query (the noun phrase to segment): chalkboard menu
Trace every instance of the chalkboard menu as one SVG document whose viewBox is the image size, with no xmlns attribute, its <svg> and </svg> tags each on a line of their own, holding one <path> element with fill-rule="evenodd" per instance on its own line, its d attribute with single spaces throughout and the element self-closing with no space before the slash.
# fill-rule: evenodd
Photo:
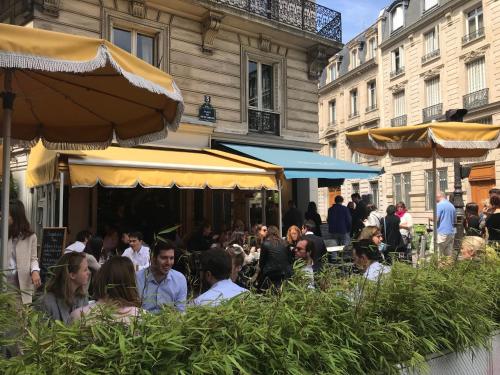
<svg viewBox="0 0 500 375">
<path fill-rule="evenodd" d="M 50 268 L 56 265 L 57 262 L 62 255 L 66 244 L 66 227 L 48 227 L 43 229 L 41 247 L 40 266 L 42 283 L 44 283 L 50 274 Z"/>
</svg>

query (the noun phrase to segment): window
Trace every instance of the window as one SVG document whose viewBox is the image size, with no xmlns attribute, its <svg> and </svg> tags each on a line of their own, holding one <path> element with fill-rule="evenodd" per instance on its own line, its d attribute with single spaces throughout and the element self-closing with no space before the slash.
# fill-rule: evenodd
<svg viewBox="0 0 500 375">
<path fill-rule="evenodd" d="M 466 65 L 468 82 L 468 94 L 473 93 L 482 90 L 486 88 L 485 67 L 485 58 L 483 57 L 481 58 L 469 63 Z"/>
<path fill-rule="evenodd" d="M 433 181 L 433 177 L 432 170 L 425 171 L 426 193 L 426 210 L 433 210 L 435 203 L 434 188 Z M 439 183 L 438 187 L 438 191 L 446 192 L 448 188 L 447 168 L 441 168 L 436 171 L 436 176 Z"/>
<path fill-rule="evenodd" d="M 404 49 L 401 45 L 400 47 L 396 49 L 391 52 L 391 57 L 392 71 L 391 73 L 393 76 L 402 73 L 404 70 Z"/>
<path fill-rule="evenodd" d="M 404 18 L 403 5 L 398 5 L 391 13 L 392 32 L 398 29 L 404 25 Z"/>
<path fill-rule="evenodd" d="M 353 117 L 358 115 L 358 91 L 359 90 L 355 89 L 350 92 L 350 96 L 351 110 L 350 116 Z"/>
<path fill-rule="evenodd" d="M 336 80 L 337 78 L 337 67 L 336 69 L 337 63 L 335 63 L 337 62 L 333 63 L 329 66 L 328 74 L 329 76 L 328 78 L 330 82 Z"/>
<path fill-rule="evenodd" d="M 376 57 L 377 41 L 376 37 L 374 37 L 369 40 L 368 53 L 369 59 L 375 58 Z"/>
<path fill-rule="evenodd" d="M 355 49 L 351 51 L 351 69 L 353 69 L 359 66 L 359 60 L 358 51 L 359 50 Z"/>
<path fill-rule="evenodd" d="M 411 171 L 406 173 L 394 174 L 393 177 L 393 182 L 394 190 L 393 194 L 394 200 L 394 204 L 399 203 L 397 202 L 403 201 L 408 209 L 411 207 L 410 190 L 411 192 Z"/>
<path fill-rule="evenodd" d="M 354 163 L 360 163 L 360 154 L 358 152 L 354 151 L 353 153 L 352 151 L 351 158 L 351 162 Z"/>
<path fill-rule="evenodd" d="M 379 207 L 379 185 L 378 181 L 373 181 L 371 182 L 370 183 L 370 192 L 372 196 L 372 202 L 378 209 Z"/>
<path fill-rule="evenodd" d="M 424 54 L 429 54 L 439 49 L 438 40 L 438 33 L 437 28 L 435 28 L 425 34 L 424 35 Z"/>
<path fill-rule="evenodd" d="M 471 122 L 482 124 L 489 125 L 493 124 L 492 116 L 487 116 L 473 121 Z"/>
<path fill-rule="evenodd" d="M 144 34 L 134 30 L 129 30 L 121 28 L 113 27 L 112 32 L 112 43 L 130 53 L 153 65 L 156 63 L 155 38 L 154 36 Z"/>
<path fill-rule="evenodd" d="M 424 11 L 426 11 L 438 5 L 438 0 L 424 0 Z"/>
<path fill-rule="evenodd" d="M 372 81 L 367 84 L 367 90 L 368 104 L 367 111 L 373 110 L 376 109 L 377 105 L 376 94 L 376 81 Z"/>
<path fill-rule="evenodd" d="M 425 81 L 426 103 L 428 108 L 429 107 L 434 106 L 441 103 L 440 90 L 440 79 L 439 77 L 435 77 L 433 78 Z"/>
<path fill-rule="evenodd" d="M 393 108 L 394 118 L 402 116 L 406 114 L 405 103 L 405 91 L 399 91 L 401 92 L 394 93 L 393 96 Z"/>
<path fill-rule="evenodd" d="M 352 193 L 350 194 L 358 193 L 359 195 L 360 191 L 360 187 L 359 183 L 352 183 L 351 187 L 352 189 Z"/>
<path fill-rule="evenodd" d="M 482 33 L 484 27 L 483 20 L 483 13 L 482 6 L 481 6 L 471 11 L 466 14 L 467 19 L 466 30 L 468 35 L 474 34 L 478 34 Z"/>
<path fill-rule="evenodd" d="M 336 122 L 336 100 L 333 100 L 329 102 L 329 120 L 330 124 L 335 124 Z"/>
<path fill-rule="evenodd" d="M 336 141 L 332 141 L 330 144 L 330 156 L 334 158 L 337 158 L 337 143 Z"/>
</svg>

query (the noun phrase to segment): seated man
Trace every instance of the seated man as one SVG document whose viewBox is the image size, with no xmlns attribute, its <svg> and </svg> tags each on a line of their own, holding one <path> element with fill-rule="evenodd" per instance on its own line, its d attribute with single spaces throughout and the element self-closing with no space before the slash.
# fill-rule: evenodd
<svg viewBox="0 0 500 375">
<path fill-rule="evenodd" d="M 64 252 L 66 253 L 71 252 L 82 252 L 85 250 L 87 243 L 91 237 L 92 236 L 91 232 L 87 230 L 82 230 L 84 231 L 81 231 L 77 234 L 75 242 L 68 246 L 67 247 Z"/>
<path fill-rule="evenodd" d="M 236 284 L 230 279 L 232 270 L 232 261 L 231 257 L 225 250 L 218 248 L 213 248 L 202 253 L 200 261 L 202 273 L 202 282 L 206 282 L 210 287 L 210 289 L 193 300 L 192 304 L 197 305 L 205 305 L 216 306 L 223 302 L 248 291 L 247 289 L 242 288 Z"/>
<path fill-rule="evenodd" d="M 315 249 L 315 245 L 312 239 L 308 238 L 304 238 L 297 243 L 295 250 L 295 256 L 296 260 L 304 262 L 304 266 L 302 269 L 305 275 L 309 279 L 308 288 L 314 288 L 314 278 L 313 263 Z"/>
<path fill-rule="evenodd" d="M 143 245 L 143 236 L 141 232 L 133 232 L 129 234 L 129 241 L 130 247 L 123 252 L 122 256 L 127 257 L 131 259 L 134 265 L 136 272 L 148 267 L 150 262 L 150 251 L 149 247 Z"/>
<path fill-rule="evenodd" d="M 181 273 L 172 269 L 174 262 L 176 248 L 171 240 L 159 241 L 153 249 L 151 261 L 151 266 L 136 273 L 137 288 L 142 304 L 142 308 L 147 311 L 154 313 L 159 312 L 164 304 L 173 306 L 179 311 L 184 311 L 187 297 L 187 282 L 185 276 Z"/>
</svg>

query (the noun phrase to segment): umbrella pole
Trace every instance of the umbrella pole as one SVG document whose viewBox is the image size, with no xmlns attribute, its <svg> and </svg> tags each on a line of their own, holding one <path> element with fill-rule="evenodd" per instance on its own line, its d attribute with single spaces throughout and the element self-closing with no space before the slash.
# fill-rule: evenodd
<svg viewBox="0 0 500 375">
<path fill-rule="evenodd" d="M 433 214 L 433 241 L 434 253 L 437 253 L 439 257 L 439 251 L 437 247 L 437 204 L 436 197 L 438 189 L 437 188 L 437 177 L 436 154 L 436 143 L 432 140 L 432 168 L 433 190 L 434 197 Z"/>
<path fill-rule="evenodd" d="M 283 230 L 282 232 L 283 227 L 282 220 L 282 190 L 281 181 L 282 180 L 278 179 L 278 221 L 279 231 L 280 235 L 283 235 Z"/>
<path fill-rule="evenodd" d="M 2 198 L 1 235 L 0 260 L 0 269 L 3 269 L 6 264 L 8 237 L 9 200 L 10 196 L 10 158 L 11 136 L 11 128 L 13 104 L 15 95 L 12 91 L 12 70 L 7 68 L 4 72 L 4 92 L 2 93 L 3 101 L 3 164 L 2 187 Z"/>
</svg>

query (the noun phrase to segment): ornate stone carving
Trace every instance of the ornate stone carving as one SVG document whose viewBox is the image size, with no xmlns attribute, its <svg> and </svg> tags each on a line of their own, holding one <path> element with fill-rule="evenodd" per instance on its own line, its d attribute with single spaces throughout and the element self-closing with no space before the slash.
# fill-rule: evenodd
<svg viewBox="0 0 500 375">
<path fill-rule="evenodd" d="M 420 74 L 420 76 L 423 80 L 427 80 L 435 77 L 440 75 L 441 70 L 444 65 L 441 65 L 434 68 L 428 70 Z"/>
<path fill-rule="evenodd" d="M 309 79 L 313 80 L 317 80 L 321 75 L 324 69 L 328 64 L 327 47 L 322 45 L 316 45 L 309 49 L 307 54 L 308 62 L 308 73 Z"/>
<path fill-rule="evenodd" d="M 406 80 L 404 81 L 403 81 L 388 88 L 393 92 L 391 93 L 396 93 L 404 90 L 408 81 Z"/>
<path fill-rule="evenodd" d="M 209 54 L 213 53 L 214 45 L 215 40 L 221 25 L 222 20 L 225 16 L 223 14 L 211 11 L 206 13 L 206 14 L 202 22 L 202 38 L 203 42 L 202 47 L 202 51 Z"/>
<path fill-rule="evenodd" d="M 460 59 L 464 60 L 465 64 L 473 61 L 484 56 L 486 52 L 489 47 L 489 44 L 486 45 L 482 46 L 482 47 L 471 51 L 461 56 L 460 55 Z"/>
<path fill-rule="evenodd" d="M 146 11 L 145 0 L 129 0 L 129 13 L 134 16 L 140 18 L 144 18 L 146 14 Z"/>
<path fill-rule="evenodd" d="M 266 36 L 261 34 L 259 40 L 259 49 L 265 52 L 270 52 L 271 50 L 271 40 L 270 38 Z"/>
<path fill-rule="evenodd" d="M 42 12 L 55 17 L 58 17 L 61 3 L 61 0 L 43 0 L 42 3 Z"/>
</svg>

